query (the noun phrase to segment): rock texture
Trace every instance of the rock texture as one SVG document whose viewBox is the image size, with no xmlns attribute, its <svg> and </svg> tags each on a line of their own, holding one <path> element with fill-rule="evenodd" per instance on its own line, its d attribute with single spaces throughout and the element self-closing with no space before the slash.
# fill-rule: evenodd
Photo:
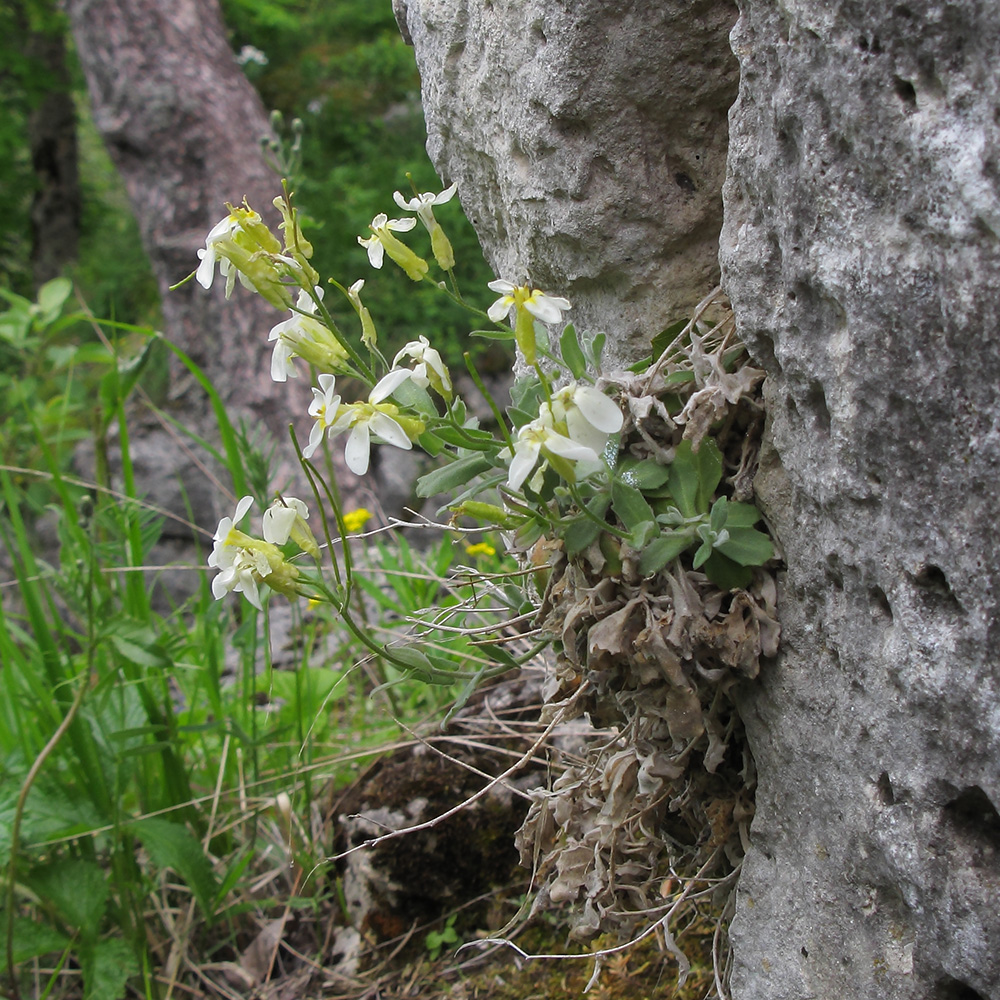
<svg viewBox="0 0 1000 1000">
<path fill-rule="evenodd" d="M 647 354 L 651 336 L 689 310 L 718 282 L 717 251 L 726 150 L 726 115 L 736 95 L 737 67 L 726 38 L 737 16 L 734 5 L 721 0 L 394 0 L 399 26 L 414 46 L 421 73 L 430 154 L 443 179 L 458 182 L 463 207 L 480 235 L 488 261 L 500 277 L 567 296 L 573 303 L 572 319 L 579 328 L 608 331 L 613 362 Z"/>
<path fill-rule="evenodd" d="M 736 956 L 732 995 L 738 1000 L 826 998 L 1000 998 L 1000 669 L 998 658 L 1000 383 L 1000 69 L 1000 8 L 986 0 L 868 4 L 847 0 L 745 0 L 732 42 L 743 69 L 739 99 L 733 111 L 722 252 L 724 279 L 742 335 L 768 373 L 773 451 L 757 487 L 786 552 L 787 574 L 781 599 L 782 652 L 759 686 L 747 692 L 744 714 L 759 770 L 757 810 L 732 933 Z"/>
</svg>

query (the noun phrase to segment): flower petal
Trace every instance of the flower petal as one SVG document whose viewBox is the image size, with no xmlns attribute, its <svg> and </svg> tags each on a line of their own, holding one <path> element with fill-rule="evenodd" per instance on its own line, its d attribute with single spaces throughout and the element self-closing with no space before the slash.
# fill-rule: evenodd
<svg viewBox="0 0 1000 1000">
<path fill-rule="evenodd" d="M 405 450 L 412 450 L 412 443 L 399 423 L 386 414 L 377 411 L 369 421 L 370 430 L 389 445 Z"/>
<path fill-rule="evenodd" d="M 370 457 L 370 436 L 367 422 L 360 422 L 352 428 L 345 447 L 345 459 L 349 469 L 358 476 L 364 475 L 368 470 Z"/>
<path fill-rule="evenodd" d="M 508 314 L 513 303 L 513 301 L 510 297 L 505 295 L 494 302 L 488 309 L 488 315 L 491 321 L 498 323 L 502 321 Z"/>
<path fill-rule="evenodd" d="M 408 369 L 394 369 L 386 374 L 374 387 L 369 396 L 369 402 L 375 404 L 381 402 L 391 396 L 395 390 L 412 377 L 412 372 Z"/>
</svg>

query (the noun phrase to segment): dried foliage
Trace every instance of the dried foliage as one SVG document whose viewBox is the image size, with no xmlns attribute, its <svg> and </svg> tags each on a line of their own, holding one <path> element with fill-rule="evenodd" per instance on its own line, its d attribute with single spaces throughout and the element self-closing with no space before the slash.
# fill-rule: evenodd
<svg viewBox="0 0 1000 1000">
<path fill-rule="evenodd" d="M 544 693 L 550 711 L 558 711 L 584 683 L 587 690 L 570 702 L 596 725 L 617 733 L 562 770 L 548 789 L 535 792 L 529 815 L 517 837 L 523 865 L 533 867 L 539 891 L 535 908 L 558 904 L 570 912 L 572 938 L 587 942 L 608 930 L 627 935 L 664 917 L 695 872 L 701 881 L 693 888 L 731 888 L 742 857 L 753 806 L 755 772 L 733 696 L 735 685 L 757 677 L 761 657 L 775 655 L 778 639 L 773 572 L 754 566 L 747 586 L 726 590 L 695 569 L 690 549 L 649 575 L 640 569 L 641 552 L 606 533 L 582 551 L 569 555 L 562 540 L 542 539 L 528 555 L 546 580 L 538 622 L 555 641 L 557 656 Z M 631 457 L 669 466 L 685 440 L 696 453 L 712 439 L 722 456 L 723 476 L 714 493 L 740 503 L 750 500 L 763 422 L 759 388 L 764 373 L 752 367 L 735 337 L 731 315 L 716 292 L 644 373 L 619 373 L 604 380 L 617 391 L 627 417 L 618 461 Z M 673 950 L 669 929 L 662 926 L 663 941 Z M 713 309 L 714 325 L 703 319 Z"/>
</svg>

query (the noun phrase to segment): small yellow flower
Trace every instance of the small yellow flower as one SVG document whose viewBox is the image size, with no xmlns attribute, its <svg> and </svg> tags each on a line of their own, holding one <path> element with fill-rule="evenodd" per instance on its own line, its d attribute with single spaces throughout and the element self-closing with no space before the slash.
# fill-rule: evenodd
<svg viewBox="0 0 1000 1000">
<path fill-rule="evenodd" d="M 364 508 L 361 508 L 345 513 L 343 517 L 344 526 L 347 532 L 354 533 L 362 530 L 373 515 L 370 511 Z"/>
<path fill-rule="evenodd" d="M 469 556 L 494 556 L 496 552 L 495 548 L 487 542 L 480 542 L 465 546 L 466 552 Z"/>
</svg>

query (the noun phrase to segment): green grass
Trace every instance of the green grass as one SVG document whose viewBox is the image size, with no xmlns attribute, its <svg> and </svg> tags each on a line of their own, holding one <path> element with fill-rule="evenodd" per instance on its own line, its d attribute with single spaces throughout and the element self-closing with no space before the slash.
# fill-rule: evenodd
<svg viewBox="0 0 1000 1000">
<path fill-rule="evenodd" d="M 295 660 L 277 669 L 270 656 L 269 619 L 237 596 L 215 602 L 204 569 L 194 597 L 166 613 L 150 601 L 150 554 L 163 521 L 135 492 L 123 401 L 136 379 L 121 373 L 111 345 L 109 360 L 74 376 L 101 405 L 96 423 L 74 409 L 58 430 L 42 429 L 32 408 L 65 405 L 66 380 L 46 382 L 48 394 L 7 414 L 25 430 L 25 451 L 12 446 L 0 468 L 0 808 L 0 988 L 15 996 L 87 997 L 168 996 L 171 981 L 195 983 L 204 964 L 233 959 L 253 936 L 257 923 L 287 910 L 325 914 L 301 946 L 322 954 L 323 927 L 340 909 L 336 872 L 322 863 L 332 844 L 331 818 L 323 812 L 330 788 L 347 784 L 380 748 L 406 739 L 403 728 L 444 712 L 457 690 L 420 684 L 371 658 L 324 606 L 294 605 Z M 440 629 L 423 608 L 460 609 L 483 592 L 453 572 L 459 562 L 498 570 L 500 561 L 466 554 L 460 538 L 446 534 L 427 550 L 387 535 L 358 550 L 357 573 L 368 627 L 381 636 L 403 623 L 455 663 L 484 658 L 466 635 Z M 122 453 L 123 494 L 65 475 L 68 448 L 89 422 L 102 432 L 117 419 Z M 222 459 L 237 497 L 245 488 L 244 447 L 204 374 L 183 358 L 215 403 Z M 40 546 L 40 518 L 58 540 L 57 551 Z M 32 333 L 44 341 L 48 327 Z"/>
</svg>

